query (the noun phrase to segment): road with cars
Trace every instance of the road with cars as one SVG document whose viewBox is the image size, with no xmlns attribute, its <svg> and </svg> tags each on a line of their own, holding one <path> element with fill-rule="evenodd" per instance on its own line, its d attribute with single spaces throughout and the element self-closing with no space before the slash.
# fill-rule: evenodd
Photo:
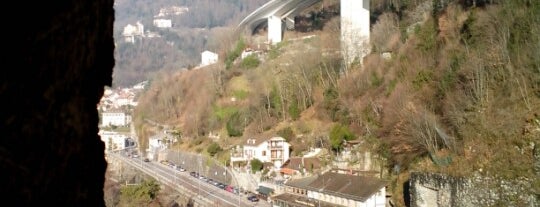
<svg viewBox="0 0 540 207">
<path fill-rule="evenodd" d="M 201 206 L 246 206 L 269 207 L 272 205 L 264 200 L 253 199 L 253 192 L 244 192 L 240 189 L 208 178 L 193 171 L 185 169 L 181 166 L 169 161 L 155 162 L 136 156 L 129 156 L 123 152 L 116 152 L 114 153 L 108 153 L 107 156 L 121 161 L 132 166 L 153 177 L 162 183 L 167 185 L 188 196 L 197 204 Z"/>
</svg>

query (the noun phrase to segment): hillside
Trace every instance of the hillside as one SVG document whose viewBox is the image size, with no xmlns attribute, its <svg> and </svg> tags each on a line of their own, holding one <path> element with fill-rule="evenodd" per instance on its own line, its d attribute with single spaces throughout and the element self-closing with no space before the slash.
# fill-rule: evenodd
<svg viewBox="0 0 540 207">
<path fill-rule="evenodd" d="M 261 5 L 267 0 L 222 0 L 218 1 L 210 0 L 155 0 L 151 1 L 143 0 L 115 0 L 115 14 L 114 35 L 116 42 L 115 64 L 113 78 L 113 87 L 121 87 L 130 86 L 143 81 L 152 79 L 154 75 L 160 71 L 176 71 L 195 66 L 200 63 L 200 53 L 205 50 L 219 51 L 227 49 L 221 47 L 222 42 L 229 38 L 223 34 L 230 34 L 232 29 L 244 17 Z M 145 38 L 137 38 L 135 43 L 126 43 L 122 35 L 123 29 L 129 24 L 134 25 L 139 21 L 144 27 Z M 152 23 L 156 19 L 167 19 L 172 21 L 172 28 L 158 28 Z M 179 8 L 180 12 L 174 13 L 174 8 Z"/>
<path fill-rule="evenodd" d="M 343 135 L 350 133 L 353 139 L 366 140 L 372 152 L 384 158 L 395 201 L 402 206 L 404 202 L 400 195 L 409 171 L 441 172 L 458 176 L 477 174 L 507 178 L 526 177 L 534 180 L 532 192 L 540 192 L 540 181 L 536 177 L 540 167 L 533 153 L 540 149 L 540 38 L 540 2 L 523 0 L 509 1 L 438 1 L 424 0 L 398 4 L 394 1 L 378 1 L 372 4 L 372 53 L 365 58 L 363 64 L 354 64 L 341 70 L 341 57 L 335 52 L 339 50 L 339 18 L 327 12 L 331 1 L 313 7 L 309 14 L 312 20 L 313 29 L 285 33 L 285 41 L 263 52 L 259 60 L 234 58 L 245 47 L 258 48 L 257 37 L 245 36 L 236 43 L 236 49 L 226 53 L 230 66 L 224 62 L 204 68 L 173 73 L 164 73 L 153 81 L 149 90 L 141 97 L 135 119 L 142 127 L 144 118 L 170 124 L 182 132 L 186 144 L 183 149 L 202 152 L 211 140 L 206 137 L 210 133 L 219 133 L 222 137 L 216 142 L 225 149 L 250 137 L 281 134 L 293 144 L 293 155 L 299 155 L 309 147 L 324 147 L 333 152 L 340 151 L 340 142 L 351 137 Z M 343 129 L 346 133 L 337 135 L 333 129 Z M 227 152 L 216 155 L 227 160 Z"/>
</svg>

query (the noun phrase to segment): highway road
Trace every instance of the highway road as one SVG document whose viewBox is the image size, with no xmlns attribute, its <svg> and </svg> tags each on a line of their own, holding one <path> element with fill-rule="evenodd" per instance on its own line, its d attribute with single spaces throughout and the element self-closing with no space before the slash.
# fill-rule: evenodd
<svg viewBox="0 0 540 207">
<path fill-rule="evenodd" d="M 202 180 L 191 176 L 188 171 L 181 172 L 166 165 L 154 162 L 144 162 L 141 157 L 131 158 L 120 152 L 115 152 L 113 153 L 107 153 L 107 156 L 111 158 L 117 159 L 136 168 L 153 177 L 160 182 L 173 188 L 184 194 L 187 192 L 194 201 L 204 206 L 246 206 L 269 207 L 272 205 L 265 201 L 252 202 L 247 199 L 247 195 L 242 194 L 238 195 L 224 190 Z"/>
</svg>

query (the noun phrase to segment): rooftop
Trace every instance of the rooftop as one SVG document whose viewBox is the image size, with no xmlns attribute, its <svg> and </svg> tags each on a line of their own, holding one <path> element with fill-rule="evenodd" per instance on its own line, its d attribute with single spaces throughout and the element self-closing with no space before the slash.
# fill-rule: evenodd
<svg viewBox="0 0 540 207">
<path fill-rule="evenodd" d="M 285 185 L 323 193 L 340 197 L 364 202 L 370 197 L 386 186 L 387 182 L 374 177 L 360 176 L 355 175 L 338 173 L 329 171 L 321 175 L 313 176 L 305 178 L 289 180 Z"/>
</svg>

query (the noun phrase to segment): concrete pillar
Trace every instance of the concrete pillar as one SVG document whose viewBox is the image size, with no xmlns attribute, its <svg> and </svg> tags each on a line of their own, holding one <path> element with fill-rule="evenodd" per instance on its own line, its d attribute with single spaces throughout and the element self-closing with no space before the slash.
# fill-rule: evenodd
<svg viewBox="0 0 540 207">
<path fill-rule="evenodd" d="M 369 35 L 370 37 L 370 23 L 369 0 L 341 0 L 341 39 L 342 53 L 347 65 L 352 63 L 356 60 L 362 63 L 362 58 L 370 52 Z"/>
<path fill-rule="evenodd" d="M 282 28 L 283 26 L 281 18 L 277 16 L 272 16 L 268 17 L 268 40 L 269 44 L 276 44 L 282 41 Z"/>
</svg>

